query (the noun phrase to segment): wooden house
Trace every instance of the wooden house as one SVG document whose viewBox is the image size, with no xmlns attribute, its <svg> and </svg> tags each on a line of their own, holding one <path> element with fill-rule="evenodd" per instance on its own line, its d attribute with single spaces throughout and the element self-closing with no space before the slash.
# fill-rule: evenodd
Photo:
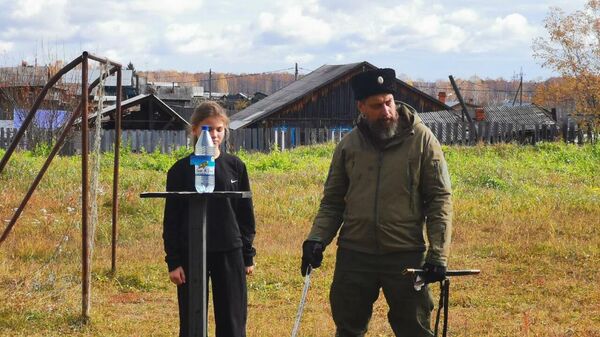
<svg viewBox="0 0 600 337">
<path fill-rule="evenodd" d="M 350 85 L 350 79 L 355 75 L 364 71 L 378 68 L 367 62 L 339 65 L 324 65 L 296 81 L 244 109 L 231 117 L 230 129 L 251 128 L 293 127 L 314 128 L 348 128 L 352 126 L 358 114 L 353 92 Z M 419 111 L 428 111 L 449 109 L 449 107 L 431 96 L 396 78 L 396 89 L 395 98 L 409 104 Z"/>
</svg>

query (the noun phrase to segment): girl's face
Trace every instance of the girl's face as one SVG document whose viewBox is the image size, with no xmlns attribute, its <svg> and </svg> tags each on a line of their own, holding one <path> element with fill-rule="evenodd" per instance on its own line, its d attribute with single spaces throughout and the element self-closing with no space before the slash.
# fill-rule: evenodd
<svg viewBox="0 0 600 337">
<path fill-rule="evenodd" d="M 216 148 L 219 148 L 224 138 L 225 134 L 225 130 L 226 128 L 224 122 L 221 118 L 217 117 L 208 117 L 202 120 L 193 127 L 193 134 L 197 137 L 199 137 L 202 130 L 201 125 L 209 125 L 209 133 Z"/>
</svg>

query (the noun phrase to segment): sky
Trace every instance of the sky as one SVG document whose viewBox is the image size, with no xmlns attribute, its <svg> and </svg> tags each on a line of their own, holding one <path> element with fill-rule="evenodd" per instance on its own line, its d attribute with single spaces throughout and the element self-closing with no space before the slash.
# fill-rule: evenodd
<svg viewBox="0 0 600 337">
<path fill-rule="evenodd" d="M 587 0 L 471 0 L 433 1 L 417 0 L 397 1 L 317 0 L 236 1 L 176 0 L 0 0 L 0 66 L 19 65 L 23 59 L 31 64 L 60 60 L 70 61 L 86 50 L 98 56 L 107 57 L 124 65 L 132 62 L 137 70 L 174 70 L 192 72 L 254 73 L 284 70 L 292 73 L 296 62 L 303 75 L 325 64 L 342 64 L 367 61 L 378 67 L 395 68 L 398 77 L 424 81 L 447 80 L 449 75 L 459 78 L 511 78 L 522 71 L 525 80 L 540 80 L 556 75 L 549 69 L 542 68 L 532 54 L 532 39 L 545 35 L 544 22 L 550 7 L 558 7 L 569 13 L 583 8 Z"/>
</svg>

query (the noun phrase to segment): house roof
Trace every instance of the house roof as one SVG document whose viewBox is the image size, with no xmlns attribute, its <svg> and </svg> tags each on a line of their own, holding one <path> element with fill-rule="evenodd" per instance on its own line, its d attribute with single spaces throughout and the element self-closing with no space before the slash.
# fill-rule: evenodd
<svg viewBox="0 0 600 337">
<path fill-rule="evenodd" d="M 121 102 L 121 107 L 122 111 L 133 106 L 139 105 L 145 101 L 150 100 L 155 104 L 157 104 L 163 108 L 177 120 L 185 125 L 189 126 L 189 123 L 185 119 L 159 98 L 152 94 L 141 94 Z M 104 116 L 115 111 L 117 106 L 115 105 L 102 109 L 101 115 Z M 88 115 L 88 120 L 92 120 L 96 118 L 97 113 Z M 76 123 L 76 124 L 80 124 L 80 118 Z"/>
<path fill-rule="evenodd" d="M 549 112 L 541 107 L 533 104 L 528 105 L 516 106 L 506 106 L 484 107 L 486 121 L 504 123 L 523 124 L 530 127 L 534 127 L 536 124 L 543 125 L 555 125 L 554 121 L 550 116 Z"/>
<path fill-rule="evenodd" d="M 442 111 L 428 112 L 424 112 L 418 113 L 419 116 L 425 124 L 438 123 L 449 123 L 462 122 L 461 113 L 453 110 L 440 110 Z"/>
<path fill-rule="evenodd" d="M 283 107 L 293 103 L 309 93 L 331 82 L 340 76 L 367 62 L 356 63 L 341 65 L 324 65 L 298 80 L 293 82 L 281 89 L 244 109 L 231 117 L 230 128 L 234 130 L 245 126 L 257 120 L 257 119 L 266 117 Z M 371 68 L 375 67 L 369 64 Z"/>
<path fill-rule="evenodd" d="M 508 123 L 524 125 L 532 129 L 536 124 L 541 125 L 551 125 L 555 124 L 548 111 L 536 105 L 530 104 L 531 105 L 513 106 L 490 106 L 484 107 L 485 121 L 491 122 Z M 418 113 L 425 124 L 440 122 L 447 123 L 462 122 L 462 117 L 460 111 L 448 110 L 429 112 Z"/>
<path fill-rule="evenodd" d="M 359 68 L 376 69 L 377 67 L 365 61 L 356 63 L 337 65 L 324 65 L 303 77 L 289 84 L 283 88 L 244 109 L 231 117 L 230 128 L 235 130 L 246 126 L 267 117 L 283 108 L 294 104 L 310 93 L 316 91 L 325 86 L 333 82 L 346 74 Z M 440 102 L 436 99 L 398 79 L 395 80 L 409 90 L 419 94 L 437 102 Z"/>
</svg>

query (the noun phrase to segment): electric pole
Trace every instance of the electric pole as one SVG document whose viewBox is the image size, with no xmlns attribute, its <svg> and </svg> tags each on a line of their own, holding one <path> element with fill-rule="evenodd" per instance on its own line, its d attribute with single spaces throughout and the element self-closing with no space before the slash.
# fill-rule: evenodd
<svg viewBox="0 0 600 337">
<path fill-rule="evenodd" d="M 209 81 L 208 85 L 209 89 L 209 100 L 212 96 L 212 69 L 209 69 Z"/>
</svg>

